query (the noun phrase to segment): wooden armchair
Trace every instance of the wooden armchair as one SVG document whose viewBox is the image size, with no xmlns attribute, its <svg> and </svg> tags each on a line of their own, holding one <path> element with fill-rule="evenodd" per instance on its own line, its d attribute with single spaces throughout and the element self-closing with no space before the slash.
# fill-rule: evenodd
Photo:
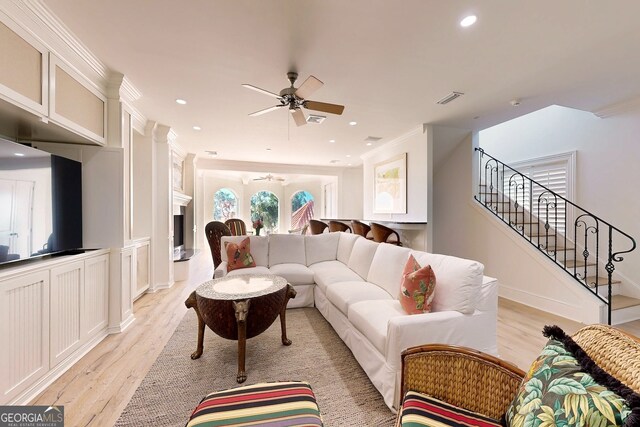
<svg viewBox="0 0 640 427">
<path fill-rule="evenodd" d="M 440 344 L 432 344 L 422 346 L 412 347 L 402 352 L 401 395 L 403 399 L 408 391 L 413 391 L 431 396 L 456 407 L 472 411 L 493 419 L 499 420 L 512 402 L 525 375 L 523 371 L 511 363 L 472 349 Z M 598 366 L 637 393 L 640 389 L 640 339 L 608 325 L 591 325 L 582 328 L 571 337 Z M 400 426 L 402 408 L 398 412 L 396 426 Z"/>
<path fill-rule="evenodd" d="M 381 224 L 375 223 L 373 222 L 370 224 L 374 242 L 396 244 L 394 245 L 402 246 L 399 234 L 394 230 Z"/>
<path fill-rule="evenodd" d="M 211 250 L 214 267 L 214 270 L 221 262 L 221 236 L 232 236 L 231 231 L 227 225 L 221 222 L 217 221 L 213 221 L 208 223 L 205 227 L 205 234 Z"/>
<path fill-rule="evenodd" d="M 357 234 L 362 236 L 370 240 L 374 238 L 370 235 L 371 229 L 369 225 L 357 220 L 352 220 L 351 223 L 351 227 L 353 231 L 354 234 Z"/>
<path fill-rule="evenodd" d="M 236 218 L 232 218 L 225 221 L 225 225 L 230 229 L 231 235 L 236 236 L 243 235 L 247 235 L 246 226 L 243 220 Z"/>
<path fill-rule="evenodd" d="M 327 224 L 321 221 L 313 219 L 312 218 L 309 222 L 309 231 L 310 229 L 312 235 L 318 234 L 322 234 L 324 231 L 328 226 Z"/>
<path fill-rule="evenodd" d="M 352 231 L 350 226 L 342 222 L 338 221 L 330 220 L 328 224 L 329 230 L 331 232 L 350 232 Z"/>
</svg>

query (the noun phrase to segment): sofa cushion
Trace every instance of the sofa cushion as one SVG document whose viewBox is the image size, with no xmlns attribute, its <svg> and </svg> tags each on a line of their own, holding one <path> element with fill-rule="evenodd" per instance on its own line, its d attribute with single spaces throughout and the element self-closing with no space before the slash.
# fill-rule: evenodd
<svg viewBox="0 0 640 427">
<path fill-rule="evenodd" d="M 372 343 L 381 354 L 386 354 L 385 348 L 388 330 L 388 322 L 390 318 L 398 316 L 407 316 L 397 300 L 376 300 L 374 301 L 363 301 L 351 304 L 349 307 L 348 319 L 355 328 Z"/>
<path fill-rule="evenodd" d="M 281 263 L 283 264 L 272 265 L 269 269 L 272 274 L 284 277 L 290 285 L 309 285 L 314 283 L 314 272 L 304 265 L 291 263 Z"/>
<path fill-rule="evenodd" d="M 576 342 L 557 326 L 546 326 L 542 333 L 550 339 L 539 356 L 533 363 L 521 384 L 512 403 L 507 409 L 505 416 L 507 425 L 516 426 L 528 425 L 571 426 L 575 425 L 604 426 L 637 426 L 640 419 L 640 399 L 631 389 L 597 365 Z"/>
<path fill-rule="evenodd" d="M 433 301 L 432 312 L 454 310 L 466 314 L 470 314 L 474 312 L 482 283 L 484 266 L 480 262 L 450 256 L 414 251 L 411 252 L 420 265 L 431 265 L 438 282 L 438 287 Z"/>
<path fill-rule="evenodd" d="M 430 265 L 421 267 L 411 254 L 406 264 L 403 273 L 401 288 L 398 298 L 403 308 L 407 314 L 420 314 L 430 312 L 436 285 L 436 277 Z"/>
<path fill-rule="evenodd" d="M 250 250 L 250 240 L 248 236 L 238 243 L 232 242 L 224 242 L 225 251 L 227 255 L 227 270 L 229 271 L 246 268 L 255 267 L 256 264 Z"/>
<path fill-rule="evenodd" d="M 336 260 L 337 254 L 338 244 L 340 237 L 339 233 L 325 233 L 323 234 L 304 236 L 305 244 L 305 249 L 307 266 L 320 262 L 327 261 L 332 261 Z"/>
<path fill-rule="evenodd" d="M 314 273 L 314 280 L 317 286 L 326 294 L 327 286 L 333 283 L 349 281 L 365 281 L 358 274 L 354 272 L 345 265 L 339 261 L 335 260 L 333 261 L 326 261 L 310 265 L 309 267 Z M 331 233 L 335 235 L 339 233 Z"/>
<path fill-rule="evenodd" d="M 371 264 L 379 244 L 360 237 L 355 243 L 347 264 L 349 268 L 357 273 L 361 277 L 366 280 L 368 275 Z"/>
<path fill-rule="evenodd" d="M 250 242 L 251 253 L 257 266 L 268 266 L 268 236 L 249 236 Z M 223 236 L 221 239 L 221 257 L 222 261 L 228 261 L 227 255 L 224 249 L 224 243 L 228 241 L 229 242 L 239 243 L 248 236 Z"/>
<path fill-rule="evenodd" d="M 306 265 L 305 248 L 305 236 L 301 235 L 285 234 L 271 234 L 269 237 L 269 267 L 283 263 L 295 263 L 303 265 Z"/>
<path fill-rule="evenodd" d="M 389 300 L 394 299 L 386 291 L 374 284 L 362 281 L 357 281 L 353 282 L 339 282 L 331 284 L 327 287 L 326 296 L 329 301 L 341 311 L 344 315 L 348 317 L 348 310 L 350 305 L 361 301 L 378 300 Z"/>
<path fill-rule="evenodd" d="M 377 248 L 370 267 L 367 277 L 368 281 L 384 288 L 388 293 L 397 298 L 400 291 L 403 270 L 411 252 L 410 248 L 405 248 L 389 244 L 377 244 Z"/>
<path fill-rule="evenodd" d="M 241 275 L 252 274 L 272 274 L 268 268 L 264 266 L 255 266 L 257 267 L 253 267 L 233 270 L 227 273 L 227 276 Z"/>
<path fill-rule="evenodd" d="M 361 236 L 350 233 L 339 232 L 341 233 L 334 233 L 339 235 L 339 240 L 336 259 L 344 264 L 348 264 L 349 260 L 353 247 L 355 243 Z"/>
<path fill-rule="evenodd" d="M 501 425 L 499 420 L 495 420 L 478 413 L 466 410 L 434 398 L 424 394 L 413 391 L 408 391 L 404 397 L 399 422 L 399 427 L 442 426 L 480 426 L 484 427 L 497 426 Z"/>
</svg>

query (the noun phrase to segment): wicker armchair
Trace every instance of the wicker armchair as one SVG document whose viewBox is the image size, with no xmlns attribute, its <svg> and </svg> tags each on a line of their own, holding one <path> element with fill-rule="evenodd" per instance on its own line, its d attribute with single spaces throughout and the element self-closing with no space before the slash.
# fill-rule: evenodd
<svg viewBox="0 0 640 427">
<path fill-rule="evenodd" d="M 225 221 L 225 225 L 230 229 L 231 235 L 236 236 L 243 235 L 247 235 L 246 226 L 243 220 L 236 218 L 232 218 Z"/>
<path fill-rule="evenodd" d="M 473 349 L 439 344 L 431 344 L 407 349 L 402 354 L 402 373 L 401 394 L 403 398 L 408 390 L 425 394 L 455 406 L 475 412 L 494 419 L 500 419 L 512 401 L 525 374 L 522 370 L 510 363 Z M 595 363 L 611 375 L 636 392 L 640 392 L 640 339 L 610 326 L 602 325 L 591 325 L 582 328 L 571 337 Z M 402 411 L 399 410 L 396 426 L 400 425 Z"/>
<path fill-rule="evenodd" d="M 221 262 L 221 236 L 232 236 L 231 232 L 228 226 L 221 222 L 217 221 L 213 221 L 208 223 L 205 227 L 205 234 L 211 250 L 214 267 L 214 270 Z"/>
<path fill-rule="evenodd" d="M 324 231 L 328 226 L 327 224 L 321 221 L 313 219 L 312 218 L 309 222 L 309 231 L 310 229 L 312 235 L 318 234 L 322 234 Z"/>
<path fill-rule="evenodd" d="M 402 246 L 399 234 L 394 230 L 381 224 L 375 223 L 373 222 L 370 224 L 374 242 L 396 244 L 394 245 Z"/>
<path fill-rule="evenodd" d="M 328 224 L 329 230 L 331 232 L 350 232 L 352 231 L 350 226 L 342 222 L 338 221 L 330 220 Z"/>
<path fill-rule="evenodd" d="M 362 236 L 370 240 L 374 238 L 370 235 L 371 229 L 369 225 L 357 220 L 352 220 L 351 223 L 351 227 L 353 231 L 354 234 L 357 234 Z"/>
</svg>

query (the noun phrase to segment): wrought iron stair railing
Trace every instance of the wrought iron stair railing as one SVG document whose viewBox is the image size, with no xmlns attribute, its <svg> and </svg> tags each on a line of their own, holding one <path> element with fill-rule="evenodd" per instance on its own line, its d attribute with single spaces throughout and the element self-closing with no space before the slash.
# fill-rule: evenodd
<svg viewBox="0 0 640 427">
<path fill-rule="evenodd" d="M 612 316 L 612 286 L 619 282 L 612 277 L 618 263 L 624 261 L 622 255 L 632 252 L 636 247 L 636 242 L 630 235 L 513 168 L 490 155 L 480 148 L 476 148 L 479 168 L 478 191 L 473 197 L 482 205 L 519 234 L 535 248 L 560 267 L 578 283 L 606 304 L 609 324 Z M 603 269 L 606 273 L 606 277 L 600 277 Z"/>
</svg>

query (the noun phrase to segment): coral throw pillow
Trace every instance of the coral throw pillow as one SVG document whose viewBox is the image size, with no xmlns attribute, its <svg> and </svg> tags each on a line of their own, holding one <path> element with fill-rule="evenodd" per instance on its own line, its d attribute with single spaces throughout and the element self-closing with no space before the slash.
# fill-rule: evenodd
<svg viewBox="0 0 640 427">
<path fill-rule="evenodd" d="M 404 310 L 409 314 L 418 314 L 430 312 L 436 284 L 436 278 L 430 264 L 422 268 L 412 255 L 410 255 L 403 272 L 399 300 Z"/>
<path fill-rule="evenodd" d="M 231 242 L 225 242 L 225 248 L 228 260 L 227 272 L 237 269 L 252 267 L 257 266 L 250 252 L 250 239 L 248 236 L 238 244 Z"/>
</svg>

